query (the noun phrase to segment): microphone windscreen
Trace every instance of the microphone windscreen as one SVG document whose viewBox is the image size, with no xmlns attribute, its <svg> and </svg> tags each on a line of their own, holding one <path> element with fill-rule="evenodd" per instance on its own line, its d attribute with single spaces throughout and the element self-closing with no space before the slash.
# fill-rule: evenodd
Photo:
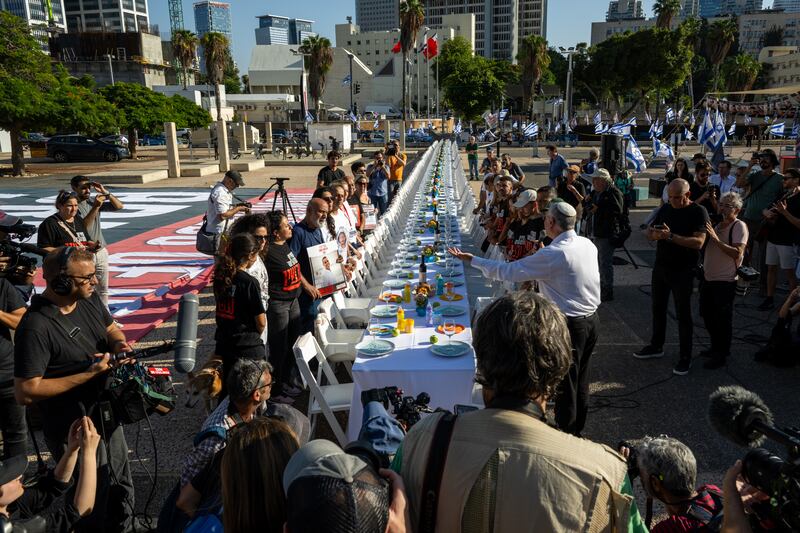
<svg viewBox="0 0 800 533">
<path fill-rule="evenodd" d="M 718 433 L 735 443 L 749 447 L 758 447 L 766 438 L 758 431 L 750 427 L 754 421 L 760 421 L 768 425 L 772 426 L 772 416 L 768 407 L 758 395 L 739 386 L 721 386 L 709 396 L 709 403 L 708 418 L 710 423 Z"/>
<path fill-rule="evenodd" d="M 177 372 L 184 373 L 188 373 L 194 369 L 196 358 L 197 332 L 199 303 L 198 296 L 193 293 L 186 293 L 181 298 L 178 314 L 174 365 Z"/>
</svg>

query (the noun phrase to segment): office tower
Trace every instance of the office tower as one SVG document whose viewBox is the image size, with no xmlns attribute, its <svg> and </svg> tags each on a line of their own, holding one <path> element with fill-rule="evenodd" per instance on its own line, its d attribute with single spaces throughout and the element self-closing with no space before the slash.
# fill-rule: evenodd
<svg viewBox="0 0 800 533">
<path fill-rule="evenodd" d="M 387 31 L 399 27 L 399 0 L 356 0 L 356 25 L 358 25 L 361 31 L 367 32 L 372 31 Z"/>
<path fill-rule="evenodd" d="M 719 16 L 722 0 L 700 0 L 699 5 L 699 16 L 705 18 L 711 18 Z"/>
<path fill-rule="evenodd" d="M 232 29 L 230 9 L 230 4 L 220 2 L 202 1 L 194 4 L 195 29 L 198 37 L 200 40 L 206 33 L 215 32 L 221 33 L 227 37 L 230 43 L 232 39 Z M 200 72 L 205 74 L 205 67 L 203 47 L 198 45 L 198 51 Z"/>
<path fill-rule="evenodd" d="M 700 0 L 683 0 L 681 10 L 678 16 L 682 19 L 693 17 L 698 15 L 699 11 L 699 6 Z"/>
<path fill-rule="evenodd" d="M 7 11 L 16 16 L 26 21 L 31 28 L 32 33 L 40 43 L 44 51 L 48 52 L 48 33 L 47 28 L 49 21 L 49 14 L 47 13 L 41 0 L 0 0 L 0 11 Z M 64 4 L 63 0 L 53 0 L 52 4 L 53 14 L 53 21 L 57 29 L 61 31 L 66 31 L 64 15 Z"/>
<path fill-rule="evenodd" d="M 774 0 L 773 9 L 781 9 L 788 13 L 796 13 L 800 12 L 800 0 Z"/>
<path fill-rule="evenodd" d="M 281 44 L 296 45 L 301 44 L 304 39 L 312 35 L 316 35 L 313 31 L 313 21 L 301 19 L 291 19 L 287 17 L 272 15 L 257 16 L 259 24 L 255 31 L 257 45 L 266 45 Z"/>
<path fill-rule="evenodd" d="M 606 16 L 606 21 L 624 20 L 631 19 L 637 19 L 644 18 L 644 14 L 641 0 L 613 0 L 609 2 L 608 12 Z"/>
<path fill-rule="evenodd" d="M 91 31 L 130 32 L 140 32 L 157 33 L 157 28 L 150 28 L 147 0 L 64 0 L 66 23 L 68 32 Z"/>
</svg>

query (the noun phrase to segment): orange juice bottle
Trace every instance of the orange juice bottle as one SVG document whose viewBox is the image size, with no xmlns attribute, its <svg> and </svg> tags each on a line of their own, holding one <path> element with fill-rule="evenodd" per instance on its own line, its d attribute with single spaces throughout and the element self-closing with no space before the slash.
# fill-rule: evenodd
<svg viewBox="0 0 800 533">
<path fill-rule="evenodd" d="M 397 312 L 397 328 L 402 332 L 404 328 L 404 310 L 401 306 Z"/>
</svg>

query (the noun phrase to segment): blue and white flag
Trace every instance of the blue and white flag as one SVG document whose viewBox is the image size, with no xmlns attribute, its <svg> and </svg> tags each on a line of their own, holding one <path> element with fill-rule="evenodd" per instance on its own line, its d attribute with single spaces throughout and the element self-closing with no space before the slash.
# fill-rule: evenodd
<svg viewBox="0 0 800 533">
<path fill-rule="evenodd" d="M 744 123 L 745 125 L 749 125 L 752 123 L 752 119 L 747 113 L 744 117 Z"/>
<path fill-rule="evenodd" d="M 505 120 L 505 119 L 508 114 L 508 109 L 501 109 L 499 113 L 499 120 L 501 121 Z"/>
<path fill-rule="evenodd" d="M 376 130 L 380 129 L 380 124 L 378 119 L 376 118 L 373 124 L 373 129 Z"/>
<path fill-rule="evenodd" d="M 796 138 L 800 137 L 800 123 L 796 122 L 795 122 L 792 128 L 791 138 Z"/>
<path fill-rule="evenodd" d="M 727 135 L 730 136 L 734 136 L 736 131 L 736 125 L 735 120 L 730 126 L 727 132 Z"/>
<path fill-rule="evenodd" d="M 685 136 L 687 140 L 692 140 L 694 139 L 694 135 L 690 129 L 686 128 L 685 129 Z"/>
<path fill-rule="evenodd" d="M 652 125 L 652 118 L 647 111 L 646 113 L 645 111 L 645 118 L 648 124 L 648 125 Z"/>
<path fill-rule="evenodd" d="M 633 116 L 625 123 L 626 125 L 634 127 L 637 127 L 637 118 L 634 116 Z"/>
<path fill-rule="evenodd" d="M 785 122 L 782 122 L 771 125 L 769 129 L 769 133 L 774 136 L 778 136 L 783 137 L 785 133 Z"/>
<path fill-rule="evenodd" d="M 627 144 L 625 153 L 627 161 L 631 163 L 634 167 L 636 172 L 639 173 L 647 169 L 645 159 L 635 140 L 633 138 L 629 138 Z"/>
<path fill-rule="evenodd" d="M 766 114 L 764 118 L 765 124 L 769 124 L 771 121 L 770 117 L 767 115 Z"/>
<path fill-rule="evenodd" d="M 595 129 L 595 134 L 599 134 L 598 135 L 606 133 L 608 130 L 608 126 L 601 122 L 601 123 L 596 124 Z"/>
<path fill-rule="evenodd" d="M 608 128 L 608 133 L 614 134 L 621 135 L 625 137 L 630 137 L 631 133 L 631 126 L 625 123 L 617 123 Z"/>
<path fill-rule="evenodd" d="M 342 81 L 342 86 L 349 86 L 352 82 L 351 74 L 350 76 L 349 74 L 345 76 Z"/>
<path fill-rule="evenodd" d="M 653 153 L 654 157 L 664 157 L 670 162 L 674 161 L 675 158 L 674 153 L 670 145 L 657 139 L 653 139 Z"/>
<path fill-rule="evenodd" d="M 699 143 L 704 145 L 711 150 L 714 150 L 716 146 L 715 124 L 708 109 L 706 109 L 704 118 L 697 133 Z"/>
<path fill-rule="evenodd" d="M 696 125 L 696 116 L 694 112 L 692 112 L 690 118 L 689 130 L 690 129 L 694 129 Z"/>
<path fill-rule="evenodd" d="M 314 119 L 314 118 L 310 111 L 307 110 L 305 117 L 305 122 L 308 123 L 313 123 Z"/>
<path fill-rule="evenodd" d="M 512 125 L 512 129 L 517 129 L 518 127 L 518 122 L 516 121 L 514 121 Z"/>
<path fill-rule="evenodd" d="M 351 111 L 349 114 L 349 117 L 352 122 L 357 124 L 358 122 L 358 120 L 355 114 Z"/>
<path fill-rule="evenodd" d="M 602 121 L 602 115 L 600 111 L 597 111 L 594 116 L 594 124 L 596 125 L 601 123 Z"/>
<path fill-rule="evenodd" d="M 654 133 L 655 132 L 655 137 L 659 138 L 663 136 L 663 132 L 664 128 L 663 123 L 662 123 L 658 120 L 656 120 Z"/>
<path fill-rule="evenodd" d="M 712 149 L 716 150 L 717 149 L 723 146 L 727 143 L 727 136 L 726 132 L 724 115 L 719 111 L 717 111 L 715 119 L 714 128 L 714 145 Z"/>
<path fill-rule="evenodd" d="M 454 133 L 459 136 L 462 132 L 462 126 L 461 119 L 459 119 L 454 129 Z"/>
<path fill-rule="evenodd" d="M 555 126 L 555 133 L 559 133 L 561 130 L 561 122 L 557 122 Z"/>
<path fill-rule="evenodd" d="M 577 116 L 574 116 L 570 121 L 569 123 L 570 129 L 574 129 L 578 124 Z"/>
<path fill-rule="evenodd" d="M 671 107 L 667 107 L 665 111 L 665 123 L 668 123 L 675 120 L 675 113 L 673 109 Z"/>
<path fill-rule="evenodd" d="M 529 124 L 523 129 L 523 133 L 525 137 L 534 137 L 538 135 L 538 124 L 535 122 L 533 122 Z"/>
</svg>

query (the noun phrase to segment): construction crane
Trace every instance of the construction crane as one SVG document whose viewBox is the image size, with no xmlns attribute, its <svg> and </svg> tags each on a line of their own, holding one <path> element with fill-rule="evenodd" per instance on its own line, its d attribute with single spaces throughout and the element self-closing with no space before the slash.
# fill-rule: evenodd
<svg viewBox="0 0 800 533">
<path fill-rule="evenodd" d="M 177 30 L 184 29 L 184 22 L 182 4 L 182 0 L 168 0 L 168 8 L 169 12 L 171 35 Z"/>
</svg>

